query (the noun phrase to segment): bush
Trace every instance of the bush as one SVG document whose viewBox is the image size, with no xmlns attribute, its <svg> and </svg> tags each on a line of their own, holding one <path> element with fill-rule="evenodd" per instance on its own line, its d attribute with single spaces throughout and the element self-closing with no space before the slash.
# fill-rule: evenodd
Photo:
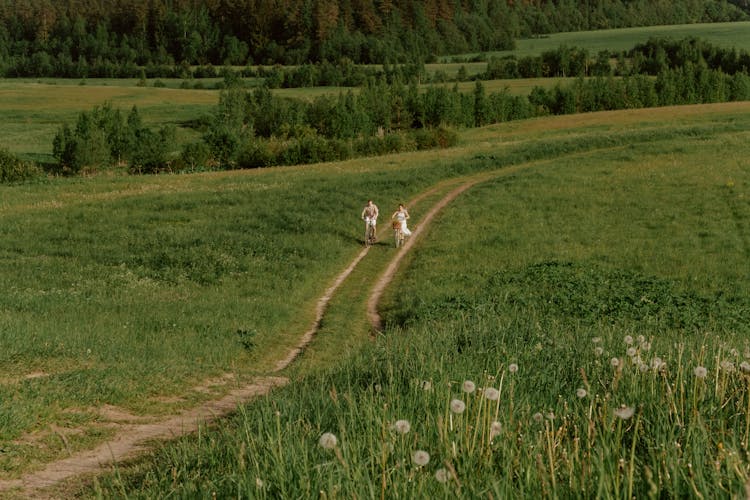
<svg viewBox="0 0 750 500">
<path fill-rule="evenodd" d="M 41 177 L 43 172 L 38 166 L 32 163 L 24 162 L 8 151 L 4 149 L 0 149 L 0 183 L 10 183 L 26 181 Z"/>
</svg>

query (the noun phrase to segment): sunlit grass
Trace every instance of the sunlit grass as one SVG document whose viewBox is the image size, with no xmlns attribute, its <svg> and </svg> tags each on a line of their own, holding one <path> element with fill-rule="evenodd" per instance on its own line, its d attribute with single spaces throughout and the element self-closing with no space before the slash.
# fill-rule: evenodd
<svg viewBox="0 0 750 500">
<path fill-rule="evenodd" d="M 374 343 L 353 356 L 334 351 L 335 367 L 317 369 L 308 364 L 299 381 L 263 400 L 242 408 L 239 415 L 221 428 L 164 448 L 154 461 L 139 462 L 125 476 L 101 478 L 96 486 L 102 497 L 124 491 L 131 497 L 180 496 L 298 497 L 313 494 L 366 497 L 614 497 L 742 495 L 750 474 L 747 458 L 750 351 L 748 336 L 750 293 L 743 275 L 748 252 L 748 140 L 741 108 L 696 107 L 537 120 L 471 132 L 472 140 L 497 142 L 455 167 L 482 161 L 499 166 L 522 151 L 536 160 L 511 164 L 461 196 L 440 215 L 390 290 L 383 308 L 387 329 Z M 360 331 L 355 307 L 332 306 L 332 324 L 344 332 Z M 554 157 L 536 156 L 557 147 L 562 152 Z M 322 330 L 320 344 L 339 334 Z M 593 146 L 574 151 L 575 143 Z M 623 142 L 601 142 L 619 136 Z"/>
</svg>

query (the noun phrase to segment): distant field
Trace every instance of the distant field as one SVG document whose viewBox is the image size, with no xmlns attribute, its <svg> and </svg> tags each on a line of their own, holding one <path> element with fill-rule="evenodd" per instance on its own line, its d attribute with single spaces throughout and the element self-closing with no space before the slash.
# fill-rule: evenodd
<svg viewBox="0 0 750 500">
<path fill-rule="evenodd" d="M 539 55 L 543 52 L 553 50 L 562 45 L 586 48 L 592 56 L 602 50 L 616 51 L 624 51 L 653 37 L 673 38 L 678 40 L 688 37 L 695 37 L 704 39 L 720 47 L 750 50 L 750 22 L 738 22 L 734 23 L 717 23 L 658 26 L 550 34 L 539 38 L 517 40 L 517 49 L 510 51 L 502 51 L 486 53 L 487 56 L 497 56 L 514 55 L 518 57 Z M 452 59 L 448 56 L 443 59 L 449 63 Z M 461 57 L 470 57 L 477 54 L 468 54 Z M 455 63 L 447 67 L 453 69 Z M 475 67 L 467 65 L 467 70 Z"/>
</svg>

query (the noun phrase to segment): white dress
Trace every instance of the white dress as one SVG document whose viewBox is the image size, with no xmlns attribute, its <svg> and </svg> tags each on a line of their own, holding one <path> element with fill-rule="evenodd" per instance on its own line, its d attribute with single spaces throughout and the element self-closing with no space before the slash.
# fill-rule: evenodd
<svg viewBox="0 0 750 500">
<path fill-rule="evenodd" d="M 401 229 L 405 236 L 409 236 L 412 234 L 410 230 L 407 227 L 406 213 L 400 211 L 396 213 L 396 220 L 401 223 Z"/>
</svg>

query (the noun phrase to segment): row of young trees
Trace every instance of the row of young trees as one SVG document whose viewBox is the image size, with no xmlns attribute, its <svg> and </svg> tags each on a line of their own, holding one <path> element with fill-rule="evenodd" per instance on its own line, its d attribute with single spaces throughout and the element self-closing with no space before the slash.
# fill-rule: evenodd
<svg viewBox="0 0 750 500">
<path fill-rule="evenodd" d="M 275 96 L 267 86 L 249 90 L 237 87 L 224 90 L 214 113 L 195 125 L 202 137 L 200 141 L 188 144 L 179 152 L 172 151 L 173 129 L 167 128 L 153 131 L 143 126 L 136 108 L 126 116 L 108 105 L 80 114 L 75 127 L 62 126 L 54 140 L 54 154 L 58 162 L 56 173 L 76 173 L 87 168 L 126 163 L 131 173 L 212 169 L 252 168 L 285 164 L 299 164 L 454 145 L 457 138 L 454 130 L 550 114 L 560 114 L 669 105 L 750 100 L 750 77 L 744 71 L 729 75 L 720 70 L 689 62 L 679 68 L 666 68 L 655 77 L 644 75 L 613 77 L 579 78 L 571 85 L 558 85 L 549 90 L 537 86 L 528 96 L 512 96 L 507 91 L 487 93 L 481 81 L 476 82 L 473 92 L 460 92 L 457 86 L 431 86 L 422 90 L 415 84 L 377 82 L 368 84 L 358 92 L 348 91 L 335 96 L 321 96 L 309 102 Z"/>
<path fill-rule="evenodd" d="M 436 54 L 475 52 L 512 48 L 515 38 L 552 32 L 677 23 L 747 20 L 750 9 L 743 0 L 572 0 L 499 1 L 473 0 L 129 0 L 102 1 L 78 0 L 0 0 L 0 76 L 131 77 L 142 67 L 157 68 L 200 65 L 299 64 L 347 59 L 360 64 L 428 61 Z"/>
</svg>

